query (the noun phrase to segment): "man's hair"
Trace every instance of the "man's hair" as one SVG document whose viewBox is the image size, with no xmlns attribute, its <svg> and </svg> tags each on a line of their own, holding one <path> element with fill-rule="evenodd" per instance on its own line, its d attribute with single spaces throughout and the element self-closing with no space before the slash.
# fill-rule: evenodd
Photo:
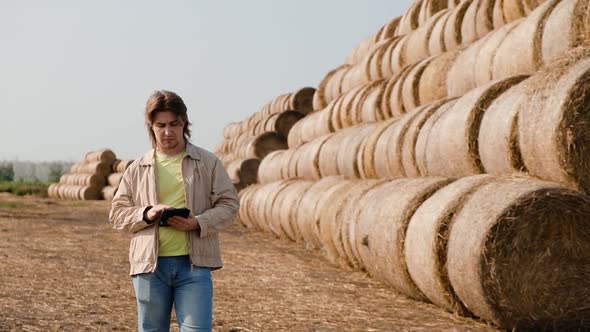
<svg viewBox="0 0 590 332">
<path fill-rule="evenodd" d="M 183 134 L 186 143 L 191 136 L 191 132 L 189 128 L 191 124 L 188 119 L 187 108 L 182 99 L 176 93 L 166 90 L 154 91 L 146 103 L 145 116 L 146 125 L 151 141 L 153 148 L 156 148 L 157 144 L 155 136 L 152 128 L 154 116 L 158 113 L 168 111 L 174 113 L 184 123 Z"/>
</svg>

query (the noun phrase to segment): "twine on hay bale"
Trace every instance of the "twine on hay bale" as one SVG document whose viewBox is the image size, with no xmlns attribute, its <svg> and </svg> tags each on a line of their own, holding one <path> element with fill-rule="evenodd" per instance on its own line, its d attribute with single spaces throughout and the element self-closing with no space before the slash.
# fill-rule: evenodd
<svg viewBox="0 0 590 332">
<path fill-rule="evenodd" d="M 465 176 L 483 173 L 483 168 L 479 155 L 477 138 L 479 134 L 479 127 L 485 111 L 491 102 L 509 88 L 525 79 L 522 75 L 492 82 L 470 92 L 458 99 L 452 107 L 434 122 L 430 130 L 426 147 L 427 169 L 427 175 L 452 176 Z"/>
<path fill-rule="evenodd" d="M 468 197 L 460 210 L 453 218 L 449 235 L 447 262 L 448 272 L 452 287 L 466 307 L 477 316 L 507 329 L 552 329 L 561 330 L 588 327 L 587 319 L 590 315 L 589 259 L 590 231 L 588 220 L 590 213 L 590 197 L 561 187 L 555 184 L 526 178 L 513 178 L 489 183 L 481 187 Z"/>
<path fill-rule="evenodd" d="M 412 115 L 409 123 L 404 135 L 400 152 L 401 160 L 401 168 L 402 166 L 404 176 L 409 177 L 419 177 L 420 173 L 416 159 L 416 146 L 419 134 L 422 127 L 429 117 L 436 112 L 438 108 L 452 100 L 453 99 L 442 99 L 426 105 L 422 108 L 415 110 L 415 114 Z"/>
<path fill-rule="evenodd" d="M 590 96 L 588 86 L 590 79 L 590 61 L 587 57 L 576 63 L 576 59 L 572 55 L 572 59 L 567 57 L 555 63 L 544 72 L 540 74 L 539 82 L 544 84 L 536 89 L 529 100 L 520 111 L 518 117 L 518 138 L 524 163 L 528 171 L 535 176 L 584 190 L 590 189 L 590 163 L 588 159 L 590 155 L 590 140 L 588 132 Z M 588 50 L 582 50 L 582 58 L 587 54 Z"/>
<path fill-rule="evenodd" d="M 422 203 L 411 218 L 407 230 L 404 251 L 409 273 L 413 281 L 423 294 L 434 304 L 449 311 L 467 316 L 468 312 L 452 289 L 448 276 L 446 263 L 447 259 L 447 245 L 450 223 L 454 215 L 460 208 L 463 201 L 475 190 L 479 187 L 494 180 L 494 176 L 486 175 L 474 175 L 476 176 L 465 177 L 447 185 L 439 190 Z"/>
<path fill-rule="evenodd" d="M 385 185 L 380 186 L 371 191 L 376 192 L 372 198 L 367 200 L 367 204 L 361 213 L 355 226 L 357 251 L 369 274 L 384 281 L 408 297 L 415 299 L 423 300 L 424 296 L 414 284 L 408 272 L 404 254 L 404 246 L 406 230 L 411 217 L 419 206 L 431 195 L 450 181 L 442 178 L 424 178 L 422 179 L 404 179 L 394 180 Z M 384 200 L 388 204 L 383 204 Z"/>
</svg>

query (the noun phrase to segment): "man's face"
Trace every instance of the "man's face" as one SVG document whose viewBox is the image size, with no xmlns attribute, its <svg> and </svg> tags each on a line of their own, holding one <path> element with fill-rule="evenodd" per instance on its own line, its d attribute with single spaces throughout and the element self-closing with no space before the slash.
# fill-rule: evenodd
<svg viewBox="0 0 590 332">
<path fill-rule="evenodd" d="M 173 113 L 169 111 L 165 111 L 156 113 L 153 120 L 152 130 L 153 130 L 156 140 L 158 149 L 163 152 L 173 153 L 182 151 L 184 149 L 185 145 L 183 134 L 184 122 Z"/>
</svg>

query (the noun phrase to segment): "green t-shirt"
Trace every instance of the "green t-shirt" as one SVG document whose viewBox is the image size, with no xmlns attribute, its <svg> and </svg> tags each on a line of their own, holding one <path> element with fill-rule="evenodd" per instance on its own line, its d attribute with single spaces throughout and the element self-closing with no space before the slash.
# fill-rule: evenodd
<svg viewBox="0 0 590 332">
<path fill-rule="evenodd" d="M 159 203 L 169 205 L 176 208 L 182 208 L 186 207 L 186 202 L 183 177 L 181 167 L 182 161 L 187 154 L 184 151 L 174 156 L 168 156 L 156 151 L 155 155 L 156 173 L 156 178 L 158 186 L 158 193 Z M 159 256 L 177 256 L 189 254 L 189 245 L 187 232 L 178 230 L 171 227 L 159 227 Z"/>
</svg>

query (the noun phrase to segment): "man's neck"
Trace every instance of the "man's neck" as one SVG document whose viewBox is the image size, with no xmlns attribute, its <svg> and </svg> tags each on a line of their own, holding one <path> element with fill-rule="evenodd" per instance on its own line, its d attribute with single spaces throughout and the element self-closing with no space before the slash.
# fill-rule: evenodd
<svg viewBox="0 0 590 332">
<path fill-rule="evenodd" d="M 174 156 L 186 150 L 186 144 L 182 144 L 184 145 L 177 147 L 179 148 L 171 149 L 164 149 L 160 147 L 157 147 L 158 154 L 159 153 L 168 156 Z"/>
</svg>

